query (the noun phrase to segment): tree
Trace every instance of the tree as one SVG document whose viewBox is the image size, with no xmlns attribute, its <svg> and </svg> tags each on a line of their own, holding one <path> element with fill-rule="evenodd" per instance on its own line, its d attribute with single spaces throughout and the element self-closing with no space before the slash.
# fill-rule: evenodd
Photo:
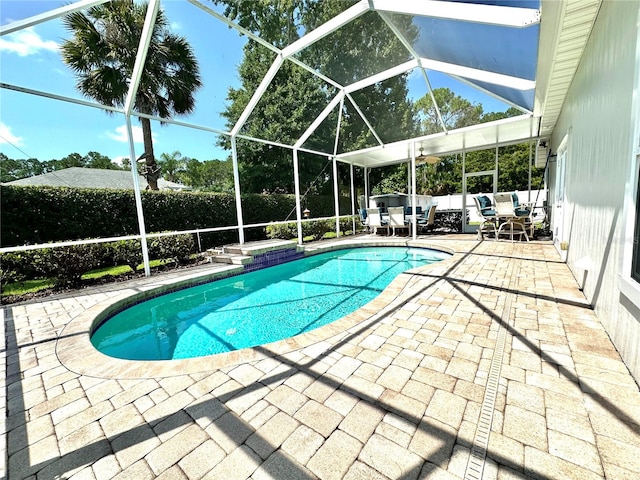
<svg viewBox="0 0 640 480">
<path fill-rule="evenodd" d="M 104 169 L 113 169 L 117 170 L 121 169 L 118 165 L 112 162 L 110 158 L 104 155 L 94 151 L 89 151 L 85 157 L 85 166 L 89 168 Z"/>
<path fill-rule="evenodd" d="M 77 88 L 83 94 L 107 106 L 122 107 L 126 98 L 148 6 L 146 2 L 139 3 L 132 0 L 115 0 L 88 9 L 84 12 L 74 12 L 63 17 L 63 23 L 73 36 L 70 40 L 64 41 L 61 47 L 62 60 L 73 70 L 77 78 Z M 145 65 L 133 107 L 141 113 L 167 118 L 192 112 L 195 106 L 194 93 L 201 87 L 201 82 L 197 60 L 187 40 L 170 32 L 163 10 L 159 10 L 153 30 Z M 150 119 L 141 118 L 145 151 L 145 173 L 150 189 L 157 189 L 157 180 L 160 176 L 160 170 L 154 158 Z"/>
<path fill-rule="evenodd" d="M 483 107 L 479 104 L 474 104 L 456 94 L 448 88 L 436 88 L 432 92 L 437 104 L 442 119 L 447 129 L 455 129 L 480 123 L 483 115 Z M 416 105 L 420 119 L 422 134 L 428 135 L 443 131 L 431 95 L 426 94 L 417 101 Z"/>
<path fill-rule="evenodd" d="M 234 188 L 233 169 L 232 162 L 230 161 L 208 160 L 201 163 L 201 188 L 205 190 L 228 193 L 232 193 Z"/>
<path fill-rule="evenodd" d="M 163 174 L 163 179 L 173 182 L 177 182 L 182 171 L 184 171 L 185 163 L 184 159 L 179 151 L 175 151 L 170 154 L 166 153 L 162 153 L 160 158 L 159 165 Z"/>
<path fill-rule="evenodd" d="M 307 65 L 345 85 L 382 71 L 395 63 L 409 60 L 410 54 L 377 13 L 370 12 L 295 55 Z M 292 145 L 338 92 L 336 88 L 291 62 L 285 61 L 242 129 L 243 134 Z M 345 9 L 346 2 L 339 0 L 314 1 L 310 0 L 292 0 L 273 2 L 238 2 L 230 0 L 215 2 L 227 5 L 225 15 L 281 49 L 299 38 L 300 33 L 311 31 Z M 383 81 L 351 95 L 383 141 L 391 141 L 411 137 L 417 131 L 413 107 L 407 98 L 406 75 Z M 260 192 L 266 189 L 293 192 L 292 155 L 290 150 L 257 143 L 238 142 L 238 159 L 243 191 Z M 228 108 L 223 112 L 229 129 L 234 126 L 274 59 L 273 52 L 250 40 L 245 46 L 243 63 L 239 66 L 240 88 L 228 90 Z M 375 139 L 356 110 L 347 99 L 343 107 L 338 148 L 339 152 L 375 145 Z M 320 178 L 321 184 L 314 183 L 323 170 L 327 160 L 325 156 L 300 154 L 300 179 L 303 192 L 313 183 L 318 192 L 332 188 L 331 176 Z M 338 113 L 336 108 L 303 146 L 333 154 Z M 394 19 L 410 41 L 418 35 L 409 18 Z M 229 147 L 229 139 L 222 137 L 220 144 Z M 349 185 L 344 177 L 342 184 Z"/>
<path fill-rule="evenodd" d="M 4 154 L 0 152 L 0 182 L 8 182 L 28 177 L 42 174 L 44 171 L 43 165 L 35 158 L 25 159 L 10 159 Z"/>
</svg>

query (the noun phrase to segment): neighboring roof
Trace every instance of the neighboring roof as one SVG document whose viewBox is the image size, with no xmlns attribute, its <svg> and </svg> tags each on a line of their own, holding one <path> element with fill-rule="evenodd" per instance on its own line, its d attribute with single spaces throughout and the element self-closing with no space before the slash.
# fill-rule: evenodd
<svg viewBox="0 0 640 480">
<path fill-rule="evenodd" d="M 130 171 L 116 170 L 97 169 L 78 167 L 71 167 L 65 169 L 4 183 L 2 185 L 31 185 L 82 188 L 100 188 L 123 189 L 134 189 L 132 173 Z M 191 190 L 191 187 L 168 181 L 161 178 L 158 181 L 159 190 Z M 139 176 L 140 189 L 145 189 L 148 185 L 146 180 L 143 176 Z"/>
</svg>

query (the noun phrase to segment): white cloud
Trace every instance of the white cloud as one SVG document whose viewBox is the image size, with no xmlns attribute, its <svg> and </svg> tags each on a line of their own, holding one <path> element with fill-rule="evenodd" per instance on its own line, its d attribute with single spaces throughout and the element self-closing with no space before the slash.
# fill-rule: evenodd
<svg viewBox="0 0 640 480">
<path fill-rule="evenodd" d="M 11 131 L 10 127 L 1 122 L 0 123 L 0 144 L 4 144 L 6 143 L 11 144 L 15 146 L 20 147 L 24 146 L 24 142 L 22 137 L 15 136 Z"/>
<path fill-rule="evenodd" d="M 128 142 L 127 135 L 127 129 L 125 124 L 121 126 L 117 127 L 116 126 L 115 131 L 107 132 L 106 135 L 110 138 L 116 141 L 124 143 Z M 141 126 L 132 126 L 132 130 L 134 143 L 143 143 L 143 134 Z M 155 143 L 156 139 L 156 135 L 152 131 L 152 139 Z"/>
<path fill-rule="evenodd" d="M 42 50 L 56 52 L 59 47 L 58 43 L 52 40 L 43 40 L 35 31 L 32 27 L 30 27 L 4 37 L 0 38 L 0 51 L 5 51 L 16 54 L 22 57 L 37 54 Z"/>
</svg>

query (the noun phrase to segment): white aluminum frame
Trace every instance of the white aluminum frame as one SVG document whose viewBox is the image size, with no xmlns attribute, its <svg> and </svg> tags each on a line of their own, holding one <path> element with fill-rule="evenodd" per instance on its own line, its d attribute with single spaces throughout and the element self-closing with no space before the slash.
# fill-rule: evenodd
<svg viewBox="0 0 640 480">
<path fill-rule="evenodd" d="M 146 234 L 137 171 L 137 165 L 130 117 L 136 116 L 229 136 L 231 141 L 238 226 L 204 230 L 211 231 L 238 228 L 240 243 L 245 243 L 237 152 L 237 138 L 278 146 L 292 150 L 299 243 L 302 243 L 301 213 L 298 152 L 302 151 L 318 155 L 327 155 L 327 153 L 303 148 L 303 144 L 338 104 L 340 109 L 332 158 L 336 209 L 336 230 L 339 231 L 339 203 L 337 197 L 337 162 L 349 163 L 353 196 L 356 192 L 353 183 L 353 168 L 358 165 L 348 156 L 342 157 L 337 151 L 340 124 L 345 97 L 349 100 L 380 145 L 366 150 L 385 149 L 385 144 L 350 94 L 358 90 L 417 68 L 421 71 L 445 134 L 447 133 L 425 69 L 436 70 L 457 77 L 464 77 L 524 90 L 535 88 L 534 81 L 427 59 L 420 57 L 388 18 L 387 13 L 435 17 L 521 28 L 540 23 L 540 10 L 532 9 L 428 0 L 417 2 L 410 0 L 362 0 L 322 25 L 281 50 L 233 22 L 198 0 L 186 0 L 208 14 L 275 53 L 276 58 L 246 107 L 230 132 L 135 112 L 133 106 L 155 20 L 161 0 L 150 0 L 125 106 L 121 109 L 32 89 L 1 83 L 0 88 L 124 114 L 126 122 L 140 235 L 126 238 L 141 238 L 146 275 L 150 275 L 146 238 L 156 236 Z M 377 11 L 412 56 L 412 60 L 348 85 L 342 85 L 294 57 L 295 54 L 370 11 Z M 284 62 L 290 60 L 340 91 L 293 145 L 286 145 L 241 134 L 241 129 Z M 80 0 L 60 8 L 0 27 L 0 37 L 62 16 L 69 13 L 104 3 L 109 0 Z M 426 137 L 405 140 L 410 152 L 410 158 L 414 204 L 416 192 L 415 164 L 416 144 Z M 369 192 L 368 166 L 360 165 L 364 170 L 366 198 Z M 97 239 L 81 243 L 98 243 L 109 239 Z M 15 251 L 23 247 L 14 247 L 3 251 Z M 59 245 L 77 244 L 77 242 L 63 242 Z M 414 239 L 416 234 L 414 213 Z M 39 247 L 33 244 L 29 249 Z M 352 214 L 354 209 L 352 198 Z"/>
</svg>

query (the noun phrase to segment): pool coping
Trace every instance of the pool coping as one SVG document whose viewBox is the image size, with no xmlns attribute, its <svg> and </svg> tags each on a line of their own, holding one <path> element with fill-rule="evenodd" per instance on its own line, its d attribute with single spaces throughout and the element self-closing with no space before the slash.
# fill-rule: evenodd
<svg viewBox="0 0 640 480">
<path fill-rule="evenodd" d="M 305 256 L 346 248 L 374 246 L 399 246 L 427 248 L 451 254 L 449 258 L 432 264 L 408 270 L 399 275 L 374 299 L 348 315 L 316 329 L 296 336 L 259 346 L 206 356 L 187 359 L 146 361 L 117 359 L 99 352 L 90 341 L 91 332 L 110 315 L 135 302 L 140 302 L 167 292 L 242 273 L 242 266 L 234 266 L 201 273 L 166 279 L 148 285 L 124 287 L 122 292 L 109 299 L 94 305 L 70 321 L 61 332 L 56 343 L 56 354 L 60 362 L 67 368 L 76 373 L 92 377 L 122 379 L 160 378 L 205 372 L 282 355 L 314 345 L 314 356 L 322 354 L 356 329 L 364 328 L 403 304 L 412 294 L 408 288 L 414 275 L 434 269 L 446 268 L 449 263 L 457 261 L 458 257 L 454 250 L 419 240 L 354 240 L 334 242 L 305 248 Z"/>
</svg>

